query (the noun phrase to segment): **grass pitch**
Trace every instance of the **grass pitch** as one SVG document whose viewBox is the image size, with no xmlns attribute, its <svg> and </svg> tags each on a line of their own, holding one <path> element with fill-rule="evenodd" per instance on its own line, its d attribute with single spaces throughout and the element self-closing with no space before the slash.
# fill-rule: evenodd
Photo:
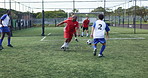
<svg viewBox="0 0 148 78">
<path fill-rule="evenodd" d="M 87 39 L 91 39 L 88 37 L 78 37 L 79 41 L 79 42 L 74 41 L 74 38 L 70 44 L 70 48 L 66 51 L 62 51 L 60 48 L 64 41 L 63 34 L 63 27 L 50 27 L 45 29 L 45 32 L 46 36 L 41 36 L 41 30 L 40 26 L 35 28 L 26 29 L 19 31 L 15 31 L 13 32 L 12 43 L 14 47 L 15 48 L 10 48 L 6 46 L 7 44 L 7 39 L 6 37 L 3 43 L 4 50 L 0 51 L 0 78 L 148 78 L 148 47 L 148 30 L 143 30 L 137 29 L 137 34 L 133 34 L 133 29 L 121 28 L 111 27 L 110 36 L 111 39 L 107 40 L 107 46 L 104 52 L 105 57 L 101 58 L 96 57 L 98 56 L 93 57 L 92 47 L 86 44 Z M 97 48 L 100 50 L 101 45 L 99 44 Z M 46 35 L 50 33 L 52 34 L 48 35 Z M 138 39 L 138 38 L 142 38 L 143 39 Z"/>
</svg>

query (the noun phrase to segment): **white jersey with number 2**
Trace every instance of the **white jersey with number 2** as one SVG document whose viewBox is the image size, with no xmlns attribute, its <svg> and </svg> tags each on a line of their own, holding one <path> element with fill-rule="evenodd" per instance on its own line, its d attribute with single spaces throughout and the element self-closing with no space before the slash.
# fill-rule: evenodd
<svg viewBox="0 0 148 78">
<path fill-rule="evenodd" d="M 107 24 L 102 20 L 98 20 L 91 26 L 94 27 L 93 37 L 94 39 L 97 38 L 104 38 L 105 32 L 106 30 L 108 32 L 110 30 Z"/>
</svg>

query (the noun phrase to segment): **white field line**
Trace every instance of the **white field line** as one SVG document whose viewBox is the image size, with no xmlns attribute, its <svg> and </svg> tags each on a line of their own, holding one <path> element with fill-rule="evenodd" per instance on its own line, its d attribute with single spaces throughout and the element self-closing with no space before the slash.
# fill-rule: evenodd
<svg viewBox="0 0 148 78">
<path fill-rule="evenodd" d="M 47 36 L 43 37 L 40 41 L 43 41 L 46 37 Z M 48 34 L 48 35 L 49 36 L 51 33 Z"/>
<path fill-rule="evenodd" d="M 142 39 L 146 39 L 142 37 L 138 37 L 140 38 L 110 38 L 107 40 L 133 40 Z M 54 40 L 56 39 L 52 40 L 44 40 L 44 39 L 41 41 L 64 41 L 60 39 L 61 40 Z M 80 40 L 84 41 L 89 39 L 79 39 L 78 37 L 78 40 L 82 41 Z M 74 40 L 74 39 L 73 38 L 73 40 Z"/>
<path fill-rule="evenodd" d="M 146 39 L 142 37 L 138 37 L 140 38 L 109 38 L 109 40 L 123 40 L 136 39 Z"/>
</svg>

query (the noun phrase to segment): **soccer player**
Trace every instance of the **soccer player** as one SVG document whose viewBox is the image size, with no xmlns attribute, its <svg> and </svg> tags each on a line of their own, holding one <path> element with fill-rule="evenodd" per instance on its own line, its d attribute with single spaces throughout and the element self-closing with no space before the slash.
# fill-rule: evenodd
<svg viewBox="0 0 148 78">
<path fill-rule="evenodd" d="M 88 38 L 88 31 L 89 23 L 90 21 L 88 15 L 85 20 L 84 20 L 82 25 L 83 29 L 81 37 L 82 36 L 83 38 L 84 34 L 85 29 L 86 31 L 86 35 Z"/>
<path fill-rule="evenodd" d="M 8 24 L 9 26 L 9 21 L 10 19 L 9 14 L 10 16 L 11 12 L 9 9 L 6 14 L 3 15 L 0 19 L 0 30 L 1 34 L 0 45 L 0 50 L 2 50 L 3 49 L 2 44 L 3 40 L 5 36 L 5 32 L 8 36 L 8 45 L 6 46 L 10 47 L 14 47 L 10 44 L 11 40 L 11 35 L 10 30 Z"/>
<path fill-rule="evenodd" d="M 106 41 L 104 37 L 105 33 L 106 30 L 106 38 L 109 38 L 109 33 L 110 29 L 107 24 L 103 21 L 104 15 L 103 14 L 99 14 L 98 17 L 100 19 L 95 22 L 94 23 L 92 26 L 92 28 L 91 35 L 89 36 L 93 37 L 94 42 L 93 43 L 93 48 L 94 48 L 93 52 L 94 56 L 96 56 L 97 48 L 97 44 L 100 42 L 102 45 L 100 52 L 98 55 L 100 57 L 104 56 L 103 55 L 103 51 L 105 50 L 106 46 Z"/>
<path fill-rule="evenodd" d="M 79 31 L 80 31 L 78 27 L 77 30 L 74 31 L 75 41 L 79 42 L 77 38 L 77 34 L 79 37 Z M 74 16 L 74 13 L 72 13 L 70 17 L 69 16 L 68 20 L 72 20 L 72 16 Z M 76 31 L 77 31 L 77 32 L 76 33 Z"/>
<path fill-rule="evenodd" d="M 72 38 L 74 33 L 75 33 L 75 29 L 76 31 L 79 27 L 79 25 L 77 21 L 75 20 L 77 20 L 77 16 L 73 15 L 72 18 L 73 19 L 68 19 L 56 25 L 58 26 L 63 24 L 66 23 L 66 25 L 64 29 L 64 35 L 65 41 L 63 45 L 62 44 L 61 49 L 64 49 L 65 47 L 68 48 L 69 46 L 69 44 Z"/>
</svg>

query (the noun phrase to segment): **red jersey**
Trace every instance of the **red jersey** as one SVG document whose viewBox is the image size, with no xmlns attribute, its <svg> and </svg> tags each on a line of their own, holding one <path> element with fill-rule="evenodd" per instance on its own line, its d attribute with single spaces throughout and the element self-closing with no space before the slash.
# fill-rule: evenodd
<svg viewBox="0 0 148 78">
<path fill-rule="evenodd" d="M 83 27 L 86 28 L 88 27 L 90 20 L 85 19 L 83 22 Z"/>
<path fill-rule="evenodd" d="M 68 17 L 70 18 L 67 18 L 67 20 L 72 20 L 72 17 Z"/>
<path fill-rule="evenodd" d="M 76 21 L 74 22 L 70 19 L 68 19 L 63 22 L 66 23 L 65 29 L 64 30 L 65 32 L 69 32 L 74 33 L 75 32 L 75 28 L 78 27 L 78 22 Z"/>
</svg>

